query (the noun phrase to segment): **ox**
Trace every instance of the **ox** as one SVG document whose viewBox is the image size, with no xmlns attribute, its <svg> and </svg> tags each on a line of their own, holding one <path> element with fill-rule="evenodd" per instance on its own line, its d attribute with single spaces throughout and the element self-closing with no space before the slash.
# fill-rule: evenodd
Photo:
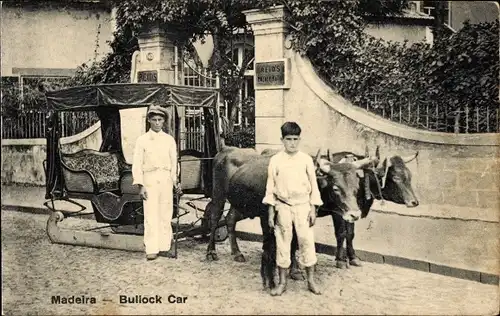
<svg viewBox="0 0 500 316">
<path fill-rule="evenodd" d="M 419 203 L 412 189 L 411 180 L 412 174 L 405 164 L 413 161 L 418 155 L 418 151 L 414 154 L 406 157 L 396 156 L 387 157 L 375 168 L 364 168 L 360 175 L 359 184 L 360 189 L 357 194 L 358 205 L 361 211 L 361 218 L 365 218 L 368 214 L 371 207 L 373 205 L 374 199 L 390 201 L 399 204 L 404 204 L 408 207 L 417 207 Z M 353 245 L 355 227 L 354 222 L 349 222 L 345 220 L 335 212 L 332 215 L 331 208 L 335 209 L 339 204 L 328 205 L 326 202 L 323 207 L 319 209 L 318 217 L 322 217 L 331 215 L 333 219 L 337 247 L 336 254 L 336 266 L 339 268 L 346 268 L 349 264 L 355 266 L 362 265 L 356 257 Z M 351 153 L 353 152 L 338 152 L 340 153 L 328 154 L 328 160 L 333 163 L 351 160 L 356 161 L 365 157 Z M 298 248 L 295 234 L 292 243 L 292 249 L 291 256 L 292 262 L 290 275 L 295 279 L 302 279 L 297 263 L 294 249 Z M 380 154 L 379 147 L 377 147 L 375 156 L 380 162 Z M 347 256 L 346 255 L 343 246 L 345 240 L 346 244 Z M 364 156 L 368 156 L 368 149 Z"/>
<path fill-rule="evenodd" d="M 276 265 L 275 258 L 275 242 L 274 235 L 267 224 L 267 206 L 261 203 L 265 194 L 268 164 L 270 159 L 270 155 L 259 155 L 253 151 L 240 152 L 234 149 L 220 152 L 220 156 L 215 158 L 214 173 L 214 191 L 218 186 L 219 192 L 214 192 L 212 200 L 207 207 L 207 211 L 210 215 L 212 232 L 207 252 L 207 260 L 218 260 L 215 248 L 214 233 L 215 227 L 221 216 L 223 206 L 227 198 L 231 205 L 226 221 L 231 245 L 231 253 L 236 261 L 244 262 L 245 258 L 240 251 L 236 240 L 235 227 L 237 222 L 245 218 L 259 217 L 263 234 L 263 252 L 261 264 L 261 274 L 264 286 L 275 287 L 273 276 Z M 355 222 L 361 215 L 356 198 L 359 187 L 356 171 L 373 162 L 375 159 L 367 158 L 350 163 L 340 163 L 336 164 L 319 157 L 319 152 L 315 159 L 317 167 L 321 172 L 323 176 L 318 179 L 318 184 L 323 200 L 334 204 L 334 199 L 343 205 L 343 208 L 332 209 L 332 212 L 336 212 L 347 222 Z M 234 163 L 241 163 L 238 168 Z M 343 191 L 340 195 L 339 188 Z"/>
</svg>

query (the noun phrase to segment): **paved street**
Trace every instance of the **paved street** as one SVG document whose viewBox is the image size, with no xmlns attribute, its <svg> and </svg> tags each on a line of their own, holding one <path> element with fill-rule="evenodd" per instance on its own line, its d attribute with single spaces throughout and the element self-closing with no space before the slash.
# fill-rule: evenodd
<svg viewBox="0 0 500 316">
<path fill-rule="evenodd" d="M 321 297 L 307 293 L 305 281 L 291 281 L 284 296 L 277 298 L 272 297 L 261 289 L 259 270 L 260 258 L 260 243 L 240 241 L 240 247 L 250 261 L 246 263 L 237 263 L 230 260 L 228 242 L 218 245 L 221 261 L 214 263 L 203 262 L 206 245 L 190 241 L 184 243 L 180 248 L 180 258 L 176 260 L 161 258 L 152 262 L 146 262 L 142 253 L 126 252 L 51 244 L 45 232 L 46 215 L 30 214 L 11 211 L 2 211 L 3 311 L 6 315 L 47 314 L 226 314 L 250 313 L 255 314 L 466 314 L 495 314 L 498 309 L 498 287 L 479 283 L 386 265 L 365 263 L 364 267 L 341 270 L 335 268 L 330 256 L 319 254 L 318 277 L 324 293 Z M 162 304 L 120 304 L 118 295 L 162 295 Z M 51 304 L 52 295 L 96 297 L 96 304 Z M 86 220 L 71 219 L 64 222 L 64 226 L 86 228 L 94 222 Z M 167 299 L 170 294 L 188 298 L 184 303 L 168 303 Z"/>
</svg>

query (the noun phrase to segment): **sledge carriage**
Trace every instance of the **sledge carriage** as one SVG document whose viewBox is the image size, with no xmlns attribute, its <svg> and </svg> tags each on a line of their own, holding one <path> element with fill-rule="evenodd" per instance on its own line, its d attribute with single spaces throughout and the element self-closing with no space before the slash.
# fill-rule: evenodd
<svg viewBox="0 0 500 316">
<path fill-rule="evenodd" d="M 174 207 L 173 224 L 175 254 L 177 254 L 177 240 L 188 237 L 202 237 L 209 233 L 209 226 L 203 216 L 197 216 L 203 210 L 195 204 L 196 200 L 208 199 L 211 191 L 212 178 L 212 160 L 221 147 L 219 131 L 218 90 L 214 88 L 179 86 L 165 84 L 127 83 L 123 84 L 106 84 L 76 87 L 45 93 L 49 112 L 47 131 L 47 158 L 44 162 L 46 177 L 46 205 L 52 212 L 47 224 L 47 233 L 52 243 L 57 243 L 137 251 L 143 251 L 143 203 L 139 196 L 139 189 L 133 182 L 130 162 L 126 161 L 122 144 L 122 134 L 127 127 L 121 124 L 122 112 L 135 108 L 144 108 L 144 113 L 150 105 L 159 105 L 167 109 L 169 116 L 164 129 L 176 139 L 178 151 L 178 175 L 184 196 L 174 195 Z M 92 111 L 99 117 L 101 142 L 99 148 L 84 148 L 62 144 L 62 113 Z M 67 218 L 92 214 L 99 226 L 84 230 L 72 230 L 59 227 L 60 222 Z M 224 216 L 219 223 L 216 235 L 217 240 L 222 241 L 228 237 Z M 62 200 L 78 207 L 77 211 L 66 211 L 57 206 Z M 181 222 L 181 217 L 194 213 L 198 214 L 187 222 Z M 144 114 L 137 119 L 142 121 L 149 127 Z M 84 206 L 90 202 L 92 210 Z"/>
</svg>

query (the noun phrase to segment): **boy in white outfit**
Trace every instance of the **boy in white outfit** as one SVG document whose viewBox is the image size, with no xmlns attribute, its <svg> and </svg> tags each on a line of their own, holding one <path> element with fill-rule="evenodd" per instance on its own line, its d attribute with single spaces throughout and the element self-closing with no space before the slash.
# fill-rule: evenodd
<svg viewBox="0 0 500 316">
<path fill-rule="evenodd" d="M 298 150 L 300 141 L 301 127 L 294 122 L 286 122 L 281 127 L 282 139 L 284 150 L 276 154 L 271 158 L 268 168 L 268 174 L 265 197 L 263 203 L 269 205 L 269 226 L 274 229 L 276 240 L 276 261 L 279 271 L 280 282 L 270 295 L 280 295 L 286 290 L 287 276 L 287 271 L 291 263 L 290 259 L 291 243 L 293 235 L 293 224 L 297 234 L 299 246 L 299 264 L 305 267 L 307 273 L 308 289 L 315 294 L 322 294 L 314 280 L 314 266 L 317 261 L 315 247 L 313 227 L 316 217 L 316 208 L 323 205 L 317 183 L 315 169 L 312 157 Z M 274 220 L 276 214 L 276 226 Z"/>
<path fill-rule="evenodd" d="M 147 260 L 154 260 L 160 255 L 168 257 L 175 257 L 170 251 L 172 236 L 171 220 L 173 215 L 173 189 L 179 194 L 181 193 L 180 186 L 177 182 L 177 149 L 175 139 L 161 130 L 168 116 L 166 111 L 163 107 L 153 105 L 148 110 L 147 117 L 150 127 L 149 131 L 138 138 L 135 146 L 132 170 L 133 178 L 133 184 L 140 185 L 140 195 L 143 200 L 144 212 L 144 241 Z"/>
</svg>

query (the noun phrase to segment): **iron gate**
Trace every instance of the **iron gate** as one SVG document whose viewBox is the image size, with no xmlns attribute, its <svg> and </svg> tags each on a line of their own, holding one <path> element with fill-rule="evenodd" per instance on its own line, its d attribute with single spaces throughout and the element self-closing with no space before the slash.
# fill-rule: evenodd
<svg viewBox="0 0 500 316">
<path fill-rule="evenodd" d="M 181 116 L 180 129 L 180 138 L 179 145 L 181 151 L 188 150 L 195 150 L 200 152 L 204 152 L 205 121 L 204 120 L 203 109 L 197 106 L 186 106 L 182 108 L 183 112 Z M 207 68 L 194 67 L 187 61 L 183 59 L 180 74 L 180 85 L 187 86 L 198 87 L 219 88 L 219 77 L 206 69 Z M 217 103 L 219 106 L 220 102 L 218 97 Z M 220 115 L 219 107 L 218 109 Z"/>
</svg>

